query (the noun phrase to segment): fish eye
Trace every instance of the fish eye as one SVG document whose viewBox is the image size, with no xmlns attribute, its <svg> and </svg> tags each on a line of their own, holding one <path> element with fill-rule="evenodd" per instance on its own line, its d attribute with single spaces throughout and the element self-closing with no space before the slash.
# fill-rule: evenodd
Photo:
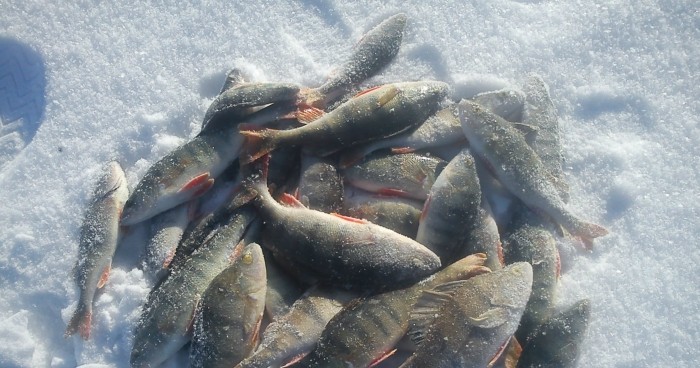
<svg viewBox="0 0 700 368">
<path fill-rule="evenodd" d="M 253 261 L 253 256 L 250 252 L 246 252 L 248 253 L 243 254 L 242 258 L 242 262 L 245 264 L 250 265 Z"/>
</svg>

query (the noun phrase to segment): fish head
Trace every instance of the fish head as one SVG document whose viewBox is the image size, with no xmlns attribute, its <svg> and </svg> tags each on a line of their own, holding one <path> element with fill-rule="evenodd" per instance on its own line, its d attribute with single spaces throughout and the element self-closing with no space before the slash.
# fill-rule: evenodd
<svg viewBox="0 0 700 368">
<path fill-rule="evenodd" d="M 448 93 L 449 85 L 446 83 L 438 81 L 420 81 L 416 82 L 395 83 L 403 96 L 402 101 L 409 104 L 412 104 L 422 109 L 427 109 L 431 111 L 436 111 L 439 105 L 439 103 L 445 99 Z"/>
<path fill-rule="evenodd" d="M 116 161 L 111 161 L 105 167 L 104 172 L 94 191 L 93 196 L 94 200 L 99 200 L 111 196 L 123 205 L 128 196 L 128 188 L 126 178 L 123 170 L 120 164 Z"/>
<path fill-rule="evenodd" d="M 142 179 L 129 197 L 124 206 L 121 219 L 121 225 L 132 225 L 147 219 L 160 212 L 158 208 L 163 186 L 154 179 L 147 176 Z"/>
<path fill-rule="evenodd" d="M 244 247 L 237 261 L 240 272 L 240 285 L 246 295 L 252 295 L 261 291 L 265 292 L 267 281 L 265 262 L 261 247 L 256 243 L 250 243 Z"/>
</svg>

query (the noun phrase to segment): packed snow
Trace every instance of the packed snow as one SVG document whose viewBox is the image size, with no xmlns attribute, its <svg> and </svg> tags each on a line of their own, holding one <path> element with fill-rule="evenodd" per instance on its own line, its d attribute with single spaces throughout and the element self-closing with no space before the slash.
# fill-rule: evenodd
<svg viewBox="0 0 700 368">
<path fill-rule="evenodd" d="M 689 367 L 698 365 L 697 345 L 700 340 L 700 248 L 696 245 L 700 235 L 700 105 L 700 14 L 696 3 L 681 0 L 607 1 L 354 1 L 323 0 L 244 2 L 174 2 L 170 5 L 150 5 L 140 1 L 102 2 L 7 1 L 0 4 L 0 114 L 6 124 L 7 114 L 18 108 L 8 91 L 45 76 L 45 83 L 20 93 L 34 100 L 31 122 L 19 120 L 23 149 L 0 144 L 0 263 L 0 367 L 128 367 L 133 327 L 151 285 L 138 266 L 142 248 L 135 228 L 118 249 L 109 283 L 96 299 L 91 340 L 62 336 L 79 297 L 71 273 L 77 254 L 79 226 L 89 197 L 104 163 L 115 158 L 124 166 L 131 189 L 152 163 L 197 133 L 205 110 L 219 91 L 226 72 L 235 65 L 259 81 L 288 81 L 317 87 L 348 55 L 363 33 L 390 15 L 403 11 L 410 17 L 402 48 L 395 62 L 371 82 L 436 79 L 452 84 L 454 99 L 522 83 L 529 72 L 538 73 L 547 82 L 560 117 L 566 176 L 571 186 L 571 210 L 610 229 L 590 253 L 571 247 L 563 255 L 564 268 L 557 304 L 564 306 L 586 297 L 592 300 L 592 318 L 580 359 L 580 367 Z M 33 75 L 17 73 L 23 62 L 32 64 Z M 187 362 L 182 355 L 165 364 L 174 367 Z"/>
</svg>

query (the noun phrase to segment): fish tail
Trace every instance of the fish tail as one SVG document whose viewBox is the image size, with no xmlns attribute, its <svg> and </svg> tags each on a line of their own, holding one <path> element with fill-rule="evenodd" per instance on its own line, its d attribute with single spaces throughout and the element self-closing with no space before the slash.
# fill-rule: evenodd
<svg viewBox="0 0 700 368">
<path fill-rule="evenodd" d="M 240 158 L 241 164 L 247 164 L 256 160 L 269 153 L 276 148 L 279 131 L 272 129 L 265 129 L 261 130 L 241 130 L 240 133 L 246 138 L 242 148 Z"/>
<path fill-rule="evenodd" d="M 247 178 L 243 184 L 243 190 L 238 194 L 236 196 L 233 201 L 239 205 L 245 204 L 253 200 L 259 200 L 264 201 L 272 198 L 269 192 L 267 183 L 268 179 L 268 172 L 270 156 L 266 154 L 243 168 Z"/>
<path fill-rule="evenodd" d="M 90 336 L 92 313 L 90 309 L 86 308 L 79 304 L 78 308 L 77 308 L 67 326 L 64 336 L 67 338 L 78 332 L 84 340 L 88 340 Z"/>
<path fill-rule="evenodd" d="M 570 233 L 581 240 L 584 246 L 588 250 L 592 250 L 593 244 L 593 239 L 607 235 L 609 233 L 608 230 L 601 226 L 596 224 L 580 221 L 575 228 L 570 230 Z"/>
</svg>

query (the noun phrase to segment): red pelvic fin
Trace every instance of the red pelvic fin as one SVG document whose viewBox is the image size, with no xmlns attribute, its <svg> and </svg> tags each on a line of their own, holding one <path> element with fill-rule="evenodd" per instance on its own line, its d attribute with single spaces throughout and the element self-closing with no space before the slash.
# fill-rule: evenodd
<svg viewBox="0 0 700 368">
<path fill-rule="evenodd" d="M 519 360 L 523 350 L 522 347 L 515 337 L 512 337 L 504 355 L 505 355 L 504 364 L 505 368 L 515 368 Z"/>
<path fill-rule="evenodd" d="M 162 268 L 165 269 L 169 268 L 170 265 L 175 255 L 176 251 L 176 249 L 174 248 L 169 250 L 167 255 L 163 262 Z"/>
<path fill-rule="evenodd" d="M 322 110 L 314 107 L 305 107 L 299 109 L 296 113 L 296 117 L 299 122 L 303 124 L 307 124 L 316 120 L 322 117 L 326 113 Z"/>
<path fill-rule="evenodd" d="M 97 289 L 104 287 L 108 280 L 111 269 L 111 263 L 104 268 L 100 278 L 97 284 Z"/>
<path fill-rule="evenodd" d="M 510 340 L 514 338 L 511 336 L 503 342 L 501 346 L 498 349 L 495 354 L 487 364 L 487 368 L 490 368 L 494 366 L 504 352 L 508 346 L 510 342 Z"/>
<path fill-rule="evenodd" d="M 497 253 L 500 265 L 503 267 L 505 266 L 505 261 L 503 249 L 501 240 L 497 240 L 497 244 L 496 245 L 497 249 Z"/>
<path fill-rule="evenodd" d="M 197 295 L 197 298 L 192 309 L 189 322 L 187 325 L 186 329 L 183 333 L 183 334 L 187 334 L 191 333 L 194 329 L 194 327 L 195 319 L 199 309 L 201 300 Z"/>
<path fill-rule="evenodd" d="M 279 201 L 283 204 L 290 207 L 301 208 L 306 208 L 297 198 L 292 195 L 287 193 L 284 193 L 280 196 Z"/>
<path fill-rule="evenodd" d="M 207 172 L 197 176 L 186 183 L 178 192 L 192 192 L 192 198 L 197 197 L 203 194 L 210 189 L 214 182 L 214 179 L 209 176 L 211 175 Z"/>
<path fill-rule="evenodd" d="M 424 203 L 419 220 L 419 223 L 424 221 L 427 215 L 428 210 L 430 205 L 431 199 L 431 197 L 429 193 L 428 196 L 425 202 Z"/>
<path fill-rule="evenodd" d="M 411 153 L 416 151 L 416 149 L 411 147 L 394 147 L 396 148 L 391 148 L 391 152 L 395 154 L 402 154 Z"/>
<path fill-rule="evenodd" d="M 397 350 L 398 349 L 394 349 L 385 353 L 381 356 L 369 364 L 368 368 L 371 368 L 376 366 L 394 354 Z"/>
<path fill-rule="evenodd" d="M 369 223 L 369 221 L 348 216 L 343 215 L 336 213 L 330 213 L 330 215 L 334 216 L 341 219 L 355 223 L 361 224 L 365 224 Z"/>
<path fill-rule="evenodd" d="M 385 196 L 396 197 L 394 196 L 403 197 L 407 197 L 409 193 L 405 191 L 400 189 L 394 188 L 382 188 L 377 191 L 377 193 Z"/>
<path fill-rule="evenodd" d="M 354 96 L 353 97 L 353 98 L 357 98 L 358 97 L 366 94 L 376 90 L 384 86 L 382 85 L 378 85 L 361 91 Z"/>
</svg>

